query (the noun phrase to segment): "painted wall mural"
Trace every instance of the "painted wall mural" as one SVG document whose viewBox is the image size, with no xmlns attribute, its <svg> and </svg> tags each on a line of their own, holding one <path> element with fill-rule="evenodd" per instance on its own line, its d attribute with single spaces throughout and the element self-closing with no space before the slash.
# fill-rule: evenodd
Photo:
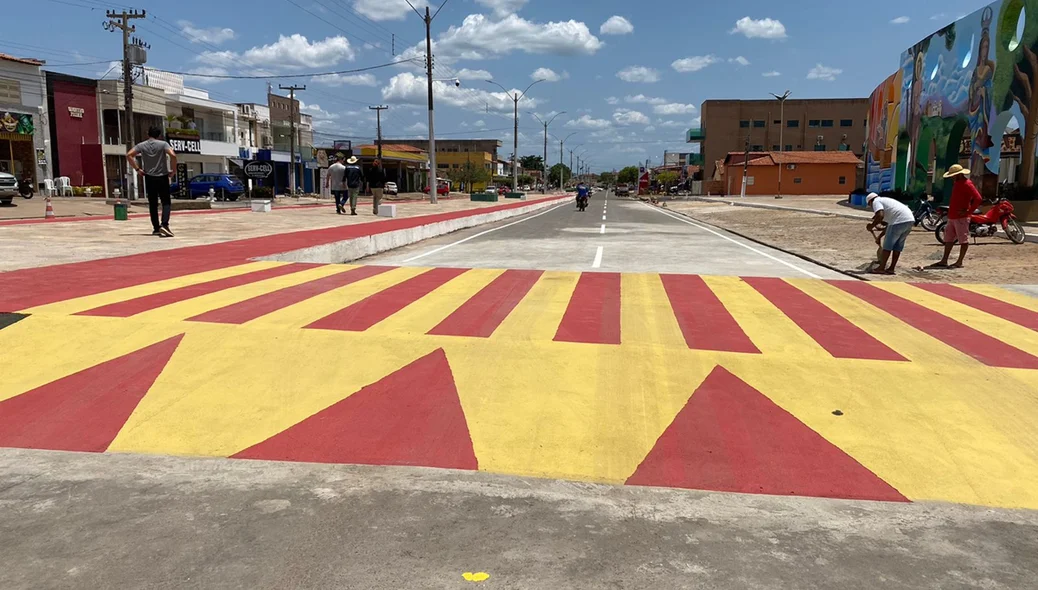
<svg viewBox="0 0 1038 590">
<path fill-rule="evenodd" d="M 971 178 L 988 197 L 997 193 L 1001 171 L 1003 180 L 1011 178 L 1019 187 L 1035 186 L 1035 157 L 1038 135 L 1038 0 L 999 0 L 939 30 L 902 52 L 899 70 L 882 82 L 871 95 L 867 145 L 867 187 L 876 192 L 900 190 L 916 195 L 929 194 L 946 200 L 952 186 L 941 177 L 950 165 L 959 163 L 971 169 Z M 1006 134 L 1020 140 L 1005 141 Z M 1017 151 L 1005 152 L 1007 144 Z"/>
</svg>

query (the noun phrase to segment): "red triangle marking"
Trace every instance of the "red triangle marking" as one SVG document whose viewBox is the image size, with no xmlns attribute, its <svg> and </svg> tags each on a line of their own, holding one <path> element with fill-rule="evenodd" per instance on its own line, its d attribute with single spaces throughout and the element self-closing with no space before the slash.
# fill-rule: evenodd
<svg viewBox="0 0 1038 590">
<path fill-rule="evenodd" d="M 851 457 L 759 392 L 723 368 L 717 366 L 696 391 L 626 483 L 630 485 L 670 487 L 747 493 L 890 501 L 909 501 L 903 495 Z"/>
<path fill-rule="evenodd" d="M 0 402 L 0 447 L 10 447 L 89 452 L 105 452 L 137 406 L 159 376 L 182 340 L 182 334 L 126 355 L 110 360 Z"/>
<path fill-rule="evenodd" d="M 383 465 L 405 465 L 474 470 L 478 468 L 466 420 L 445 353 L 439 349 L 278 434 L 235 455 L 239 458 L 327 463 L 345 463 Z"/>
</svg>

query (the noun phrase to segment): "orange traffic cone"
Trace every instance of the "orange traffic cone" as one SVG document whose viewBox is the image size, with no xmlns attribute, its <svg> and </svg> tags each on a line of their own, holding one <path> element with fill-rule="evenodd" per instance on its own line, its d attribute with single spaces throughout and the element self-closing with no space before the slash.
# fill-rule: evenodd
<svg viewBox="0 0 1038 590">
<path fill-rule="evenodd" d="M 52 204 L 51 198 L 49 196 L 45 198 L 46 206 L 45 219 L 50 220 L 55 219 L 55 215 Z"/>
</svg>

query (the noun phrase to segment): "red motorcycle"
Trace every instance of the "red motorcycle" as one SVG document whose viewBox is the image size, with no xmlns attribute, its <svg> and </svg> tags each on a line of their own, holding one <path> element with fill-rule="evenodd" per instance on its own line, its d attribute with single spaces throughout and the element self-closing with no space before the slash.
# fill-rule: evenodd
<svg viewBox="0 0 1038 590">
<path fill-rule="evenodd" d="M 995 236 L 999 228 L 1004 231 L 1009 239 L 1015 244 L 1023 244 L 1026 238 L 1026 233 L 1014 214 L 1014 206 L 1004 198 L 999 197 L 994 201 L 994 205 L 988 212 L 981 214 L 977 211 L 970 216 L 969 231 L 972 238 Z M 945 229 L 948 221 L 945 217 L 938 225 L 935 231 L 935 236 L 939 243 L 944 243 Z"/>
</svg>

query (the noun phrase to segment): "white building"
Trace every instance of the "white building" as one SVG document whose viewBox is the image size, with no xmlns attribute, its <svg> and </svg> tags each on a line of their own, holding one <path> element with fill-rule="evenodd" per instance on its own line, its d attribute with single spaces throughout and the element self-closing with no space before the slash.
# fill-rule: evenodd
<svg viewBox="0 0 1038 590">
<path fill-rule="evenodd" d="M 33 59 L 16 57 L 0 53 L 0 171 L 8 172 L 20 178 L 29 173 L 37 187 L 52 174 L 49 163 L 51 161 L 45 78 L 41 74 L 40 68 L 45 62 Z"/>
</svg>

